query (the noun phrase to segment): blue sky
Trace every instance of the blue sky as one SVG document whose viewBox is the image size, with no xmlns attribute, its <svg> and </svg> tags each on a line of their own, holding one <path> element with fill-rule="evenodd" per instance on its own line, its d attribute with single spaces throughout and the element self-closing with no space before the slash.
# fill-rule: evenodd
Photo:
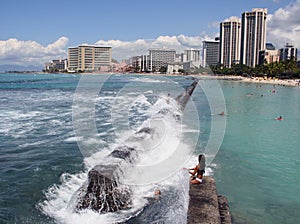
<svg viewBox="0 0 300 224">
<path fill-rule="evenodd" d="M 212 24 L 234 15 L 239 17 L 243 11 L 248 11 L 255 7 L 264 7 L 268 8 L 270 13 L 289 2 L 282 0 L 277 3 L 271 0 L 217 0 L 213 1 L 201 0 L 154 0 L 150 1 L 146 0 L 89 0 L 81 1 L 77 0 L 61 1 L 53 0 L 49 1 L 41 0 L 1 0 L 0 28 L 1 26 L 0 39 L 16 38 L 22 40 L 35 40 L 42 44 L 47 44 L 62 36 L 69 37 L 69 45 L 76 45 L 84 42 L 89 43 L 94 43 L 100 39 L 115 39 L 128 41 L 141 38 L 146 39 L 153 39 L 161 35 L 177 35 L 182 34 L 190 36 L 197 35 L 202 32 L 213 32 L 217 30 Z"/>
<path fill-rule="evenodd" d="M 7 59 L 1 53 L 1 46 L 4 42 L 14 38 L 15 42 L 10 41 L 9 44 L 15 46 L 25 42 L 25 45 L 33 42 L 42 48 L 46 48 L 51 45 L 51 54 L 54 54 L 54 48 L 53 44 L 62 47 L 66 50 L 68 46 L 74 46 L 84 43 L 93 44 L 106 42 L 110 44 L 112 40 L 123 42 L 133 42 L 139 39 L 146 40 L 155 40 L 159 37 L 174 37 L 179 36 L 184 37 L 213 36 L 219 33 L 218 23 L 231 16 L 236 16 L 240 17 L 242 12 L 249 11 L 253 8 L 268 8 L 268 13 L 273 14 L 280 9 L 285 9 L 291 4 L 298 4 L 300 0 L 217 0 L 213 1 L 201 0 L 138 0 L 84 0 L 86 1 L 72 0 L 63 1 L 53 0 L 49 1 L 43 0 L 1 0 L 0 26 L 0 64 L 4 64 L 1 59 Z M 28 58 L 28 63 L 32 62 Z"/>
</svg>

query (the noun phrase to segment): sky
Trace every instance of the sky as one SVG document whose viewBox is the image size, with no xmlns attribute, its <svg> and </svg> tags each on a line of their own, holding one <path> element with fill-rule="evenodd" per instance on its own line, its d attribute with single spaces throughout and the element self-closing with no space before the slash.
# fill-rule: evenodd
<svg viewBox="0 0 300 224">
<path fill-rule="evenodd" d="M 1 0 L 0 27 L 0 64 L 35 65 L 41 65 L 54 59 L 67 57 L 67 48 L 85 43 L 111 45 L 114 59 L 120 60 L 142 54 L 147 54 L 150 47 L 164 47 L 175 48 L 179 54 L 188 48 L 202 49 L 202 40 L 210 40 L 219 35 L 219 23 L 232 16 L 240 17 L 243 12 L 250 11 L 254 8 L 268 8 L 267 42 L 271 42 L 278 48 L 283 47 L 286 42 L 293 42 L 296 47 L 300 47 L 300 0 L 216 0 L 212 1 L 204 0 L 74 0 L 64 1 L 60 0 Z"/>
</svg>

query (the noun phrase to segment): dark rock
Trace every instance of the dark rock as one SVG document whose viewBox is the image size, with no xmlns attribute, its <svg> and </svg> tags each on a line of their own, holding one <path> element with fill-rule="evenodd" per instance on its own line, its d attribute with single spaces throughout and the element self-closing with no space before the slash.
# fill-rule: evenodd
<svg viewBox="0 0 300 224">
<path fill-rule="evenodd" d="M 226 197 L 221 195 L 218 196 L 219 209 L 221 221 L 222 224 L 231 224 L 232 222 L 230 212 L 228 201 Z"/>
<path fill-rule="evenodd" d="M 230 224 L 231 220 L 228 202 L 225 196 L 218 196 L 214 180 L 213 177 L 205 176 L 202 184 L 191 184 L 189 193 L 190 197 L 190 202 L 189 202 L 187 222 L 189 224 L 207 223 L 212 224 Z"/>
<path fill-rule="evenodd" d="M 181 106 L 181 108 L 183 111 L 185 107 L 188 102 L 189 99 L 193 92 L 199 81 L 199 80 L 196 79 L 192 84 L 185 89 L 185 91 L 176 98 L 177 103 Z"/>
<path fill-rule="evenodd" d="M 101 166 L 97 166 L 88 172 L 88 185 L 83 195 L 78 199 L 76 207 L 77 211 L 84 209 L 90 209 L 96 211 L 100 213 L 113 212 L 124 209 L 128 208 L 131 203 L 130 194 L 130 189 L 124 186 L 122 187 L 119 186 L 114 175 L 114 172 L 117 168 L 117 166 L 105 167 Z"/>
<path fill-rule="evenodd" d="M 147 127 L 145 127 L 141 129 L 136 133 L 140 134 L 141 133 L 152 134 L 154 131 L 154 129 Z"/>
<path fill-rule="evenodd" d="M 88 181 L 75 193 L 70 202 L 72 207 L 74 200 L 76 205 L 75 211 L 79 211 L 85 209 L 90 209 L 100 213 L 113 212 L 128 208 L 131 203 L 131 190 L 126 186 L 120 185 L 118 181 L 118 177 L 123 174 L 118 165 L 98 165 L 88 172 Z M 122 159 L 125 163 L 134 163 L 137 156 L 137 151 L 133 148 L 125 146 L 120 146 L 113 151 L 109 156 L 110 157 Z M 177 102 L 183 111 L 198 81 L 194 81 L 192 85 L 185 90 L 181 95 L 176 98 Z M 126 141 L 139 141 L 142 139 L 153 136 L 155 130 L 151 128 L 146 127 L 141 129 L 128 139 Z M 168 113 L 166 109 L 165 113 Z"/>
<path fill-rule="evenodd" d="M 119 158 L 125 160 L 129 162 L 133 162 L 134 160 L 134 155 L 136 155 L 135 150 L 134 148 L 125 146 L 119 146 L 121 147 L 117 147 L 112 153 L 111 152 L 109 156 L 116 158 Z"/>
<path fill-rule="evenodd" d="M 219 210 L 217 193 L 215 183 L 212 177 L 205 176 L 202 184 L 191 184 L 189 193 L 190 197 L 188 212 L 187 223 L 190 224 L 206 223 L 215 224 L 221 224 Z"/>
</svg>

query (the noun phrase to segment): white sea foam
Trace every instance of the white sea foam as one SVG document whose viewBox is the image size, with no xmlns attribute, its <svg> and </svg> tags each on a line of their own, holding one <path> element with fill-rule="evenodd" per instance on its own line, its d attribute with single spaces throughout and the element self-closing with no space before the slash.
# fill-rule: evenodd
<svg viewBox="0 0 300 224">
<path fill-rule="evenodd" d="M 82 140 L 83 139 L 78 136 L 72 136 L 74 137 L 69 137 L 64 140 L 66 142 L 74 142 Z"/>
<path fill-rule="evenodd" d="M 88 157 L 84 158 L 85 170 L 77 174 L 63 174 L 61 177 L 61 184 L 51 186 L 45 193 L 47 199 L 38 205 L 45 214 L 54 218 L 59 223 L 111 223 L 122 222 L 141 211 L 147 203 L 146 197 L 152 197 L 155 189 L 159 188 L 163 192 L 168 192 L 172 188 L 180 196 L 176 203 L 166 208 L 166 220 L 180 220 L 185 223 L 188 201 L 188 185 L 189 174 L 180 168 L 188 165 L 187 159 L 165 177 L 159 177 L 155 183 L 142 185 L 132 185 L 131 187 L 133 192 L 131 209 L 115 213 L 100 214 L 87 210 L 77 213 L 72 210 L 72 198 L 74 194 L 84 183 L 87 179 L 88 170 L 96 165 L 103 164 L 103 165 L 116 163 L 120 160 L 112 158 L 108 159 L 108 156 L 120 143 L 125 142 L 137 149 L 139 154 L 137 166 L 146 165 L 155 166 L 174 156 L 175 151 L 179 157 L 188 156 L 192 150 L 191 146 L 181 143 L 181 140 L 184 126 L 174 120 L 173 115 L 165 116 L 156 113 L 164 108 L 174 111 L 178 109 L 173 101 L 168 104 L 162 95 L 154 105 L 149 103 L 144 95 L 140 95 L 134 102 L 133 107 L 138 108 L 135 112 L 129 113 L 128 118 L 132 119 L 137 114 L 143 114 L 152 119 L 141 122 L 137 120 L 140 128 L 145 127 L 150 127 L 156 130 L 155 135 L 151 138 L 145 140 L 141 143 L 136 144 L 127 140 L 133 133 L 133 129 L 125 129 L 117 132 L 117 140 L 113 143 L 109 143 L 107 147 L 102 149 Z M 101 137 L 109 133 L 107 129 L 106 133 L 98 133 L 97 136 L 86 139 L 81 139 L 87 144 L 96 144 L 103 143 Z M 112 121 L 117 121 L 127 122 L 122 113 L 115 113 Z M 65 139 L 66 143 L 78 140 L 78 137 L 70 136 Z M 132 101 L 120 96 L 123 103 L 119 108 Z M 121 125 L 114 123 L 114 129 L 118 129 Z M 111 124 L 108 122 L 101 125 L 106 125 Z M 164 172 L 163 166 L 160 171 Z M 180 151 L 175 150 L 180 147 Z M 196 134 L 198 132 L 193 130 Z M 191 130 L 186 131 L 191 132 Z"/>
<path fill-rule="evenodd" d="M 145 77 L 140 77 L 142 78 L 134 78 L 130 81 L 140 82 L 149 83 L 177 83 L 172 81 L 171 81 L 167 79 L 157 79 Z"/>
<path fill-rule="evenodd" d="M 29 143 L 25 143 L 18 146 L 21 148 L 23 148 L 32 146 L 36 146 L 41 145 L 41 146 L 46 144 L 50 141 L 48 140 L 40 140 L 42 141 L 37 141 Z"/>
</svg>

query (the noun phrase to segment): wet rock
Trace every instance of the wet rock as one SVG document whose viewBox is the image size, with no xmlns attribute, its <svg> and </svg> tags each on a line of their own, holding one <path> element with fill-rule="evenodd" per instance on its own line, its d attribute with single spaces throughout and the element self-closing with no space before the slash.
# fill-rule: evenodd
<svg viewBox="0 0 300 224">
<path fill-rule="evenodd" d="M 226 197 L 221 195 L 219 195 L 218 198 L 219 208 L 221 223 L 224 224 L 231 224 L 232 222 L 230 212 L 228 201 Z"/>
<path fill-rule="evenodd" d="M 116 178 L 113 174 L 117 166 L 112 167 L 95 166 L 88 174 L 88 184 L 86 190 L 78 200 L 76 207 L 76 210 L 79 211 L 85 209 L 90 209 L 100 213 L 113 212 L 120 210 L 125 209 L 129 207 L 131 203 L 130 194 L 130 189 L 124 186 L 120 187 L 117 182 Z"/>
<path fill-rule="evenodd" d="M 109 156 L 116 158 L 119 158 L 127 161 L 132 163 L 134 161 L 134 157 L 136 154 L 135 149 L 131 147 L 123 146 L 119 146 L 121 147 L 116 148 Z"/>
<path fill-rule="evenodd" d="M 187 222 L 189 224 L 207 223 L 214 224 L 230 224 L 231 221 L 227 199 L 223 196 L 218 196 L 214 180 L 213 177 L 205 176 L 202 184 L 191 184 L 189 193 L 190 197 L 190 202 L 189 202 Z"/>
<path fill-rule="evenodd" d="M 78 211 L 85 209 L 90 209 L 100 213 L 113 212 L 131 207 L 131 190 L 126 186 L 120 185 L 117 177 L 122 176 L 122 172 L 118 165 L 111 164 L 110 166 L 102 165 L 95 166 L 88 174 L 88 179 L 84 185 L 80 187 L 78 191 L 76 191 L 70 202 L 73 209 L 73 201 L 75 201 L 75 210 Z M 137 151 L 133 148 L 125 146 L 120 146 L 113 151 L 108 157 L 108 159 L 117 158 L 123 160 L 119 163 L 125 162 L 125 163 L 134 163 L 137 156 Z M 127 139 L 127 142 L 139 141 L 142 139 L 151 138 L 155 131 L 154 129 L 145 127 L 140 130 L 132 136 Z M 184 109 L 198 81 L 196 81 L 180 95 L 176 99 L 182 110 Z"/>
<path fill-rule="evenodd" d="M 140 134 L 141 133 L 152 134 L 154 131 L 154 129 L 147 127 L 145 127 L 141 129 L 136 133 Z"/>
</svg>

